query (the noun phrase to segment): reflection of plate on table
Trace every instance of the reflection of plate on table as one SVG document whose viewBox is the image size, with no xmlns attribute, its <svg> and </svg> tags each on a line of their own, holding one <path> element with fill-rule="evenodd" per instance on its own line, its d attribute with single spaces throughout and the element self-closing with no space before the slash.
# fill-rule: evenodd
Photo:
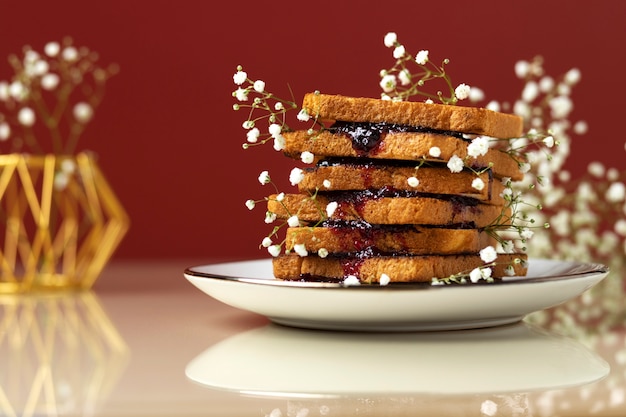
<svg viewBox="0 0 626 417">
<path fill-rule="evenodd" d="M 299 398 L 390 395 L 406 396 L 412 394 L 491 394 L 529 391 L 577 386 L 595 381 L 607 375 L 610 369 L 605 362 L 577 341 L 549 333 L 523 322 L 512 325 L 485 329 L 461 331 L 381 334 L 377 333 L 314 331 L 281 327 L 272 324 L 233 336 L 207 349 L 188 364 L 186 374 L 189 379 L 206 386 L 233 391 L 243 394 Z"/>
<path fill-rule="evenodd" d="M 274 322 L 291 326 L 323 329 L 393 331 L 400 330 L 444 330 L 486 327 L 518 322 L 526 315 L 564 302 L 584 292 L 602 280 L 609 273 L 605 265 L 578 262 L 530 259 L 527 277 L 509 277 L 495 283 L 433 286 L 426 284 L 405 284 L 346 286 L 341 284 L 276 280 L 272 274 L 271 260 L 266 259 L 192 267 L 185 270 L 184 275 L 193 285 L 214 298 L 232 306 L 266 316 Z"/>
</svg>

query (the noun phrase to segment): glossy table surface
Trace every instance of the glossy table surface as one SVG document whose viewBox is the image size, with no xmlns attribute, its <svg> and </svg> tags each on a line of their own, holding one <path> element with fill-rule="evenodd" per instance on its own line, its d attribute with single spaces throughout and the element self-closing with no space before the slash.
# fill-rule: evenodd
<svg viewBox="0 0 626 417">
<path fill-rule="evenodd" d="M 227 306 L 202 293 L 183 278 L 184 268 L 206 262 L 183 260 L 157 261 L 112 261 L 91 292 L 29 295 L 0 295 L 0 415 L 5 416 L 327 416 L 626 416 L 626 335 L 623 310 L 613 312 L 611 326 L 575 323 L 574 314 L 556 312 L 549 323 L 532 315 L 520 323 L 496 328 L 448 332 L 360 333 L 305 330 L 274 325 L 264 317 Z"/>
</svg>

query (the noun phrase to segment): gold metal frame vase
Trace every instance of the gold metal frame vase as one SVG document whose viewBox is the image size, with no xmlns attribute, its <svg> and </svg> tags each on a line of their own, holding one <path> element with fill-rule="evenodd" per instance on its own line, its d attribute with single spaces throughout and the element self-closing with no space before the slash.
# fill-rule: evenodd
<svg viewBox="0 0 626 417">
<path fill-rule="evenodd" d="M 12 293 L 69 289 L 80 290 L 91 288 L 118 246 L 129 227 L 129 218 L 99 168 L 93 154 L 86 153 L 65 156 L 51 154 L 45 155 L 11 154 L 0 156 L 0 293 Z"/>
</svg>

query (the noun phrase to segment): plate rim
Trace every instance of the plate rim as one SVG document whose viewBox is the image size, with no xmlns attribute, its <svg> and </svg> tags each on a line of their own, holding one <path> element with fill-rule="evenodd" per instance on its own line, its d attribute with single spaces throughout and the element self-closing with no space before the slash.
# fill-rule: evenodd
<svg viewBox="0 0 626 417">
<path fill-rule="evenodd" d="M 338 282 L 296 281 L 280 280 L 273 277 L 261 278 L 246 277 L 205 272 L 198 270 L 201 268 L 216 267 L 259 262 L 271 262 L 271 258 L 260 258 L 235 261 L 219 262 L 193 266 L 185 268 L 183 272 L 184 278 L 203 279 L 253 285 L 272 286 L 309 289 L 317 288 L 366 291 L 374 289 L 381 290 L 435 290 L 447 288 L 474 288 L 487 286 L 518 285 L 568 280 L 610 273 L 610 267 L 602 263 L 540 258 L 529 258 L 528 263 L 539 261 L 556 265 L 565 264 L 571 264 L 573 269 L 583 269 L 579 272 L 572 272 L 554 275 L 536 276 L 523 276 L 507 277 L 491 282 L 480 281 L 476 283 L 433 285 L 429 282 L 414 282 L 390 283 L 386 285 L 348 285 Z"/>
</svg>

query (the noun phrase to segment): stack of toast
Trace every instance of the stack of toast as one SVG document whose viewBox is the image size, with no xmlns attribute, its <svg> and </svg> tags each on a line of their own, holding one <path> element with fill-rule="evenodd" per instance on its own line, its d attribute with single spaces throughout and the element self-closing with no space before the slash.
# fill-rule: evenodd
<svg viewBox="0 0 626 417">
<path fill-rule="evenodd" d="M 316 92 L 304 96 L 303 109 L 327 127 L 313 132 L 305 130 L 285 132 L 285 155 L 299 159 L 304 151 L 314 154 L 314 165 L 303 170 L 298 183 L 298 192 L 281 196 L 273 195 L 268 198 L 268 210 L 280 219 L 297 218 L 300 224 L 286 229 L 285 253 L 273 258 L 274 276 L 279 279 L 293 280 L 343 281 L 348 277 L 361 283 L 425 282 L 471 271 L 486 264 L 479 252 L 488 247 L 498 247 L 493 231 L 500 221 L 511 216 L 504 195 L 505 182 L 523 180 L 519 162 L 510 154 L 492 147 L 477 152 L 471 149 L 472 140 L 478 137 L 506 139 L 519 137 L 522 133 L 522 118 L 485 109 L 439 104 L 327 95 Z M 498 278 L 507 275 L 524 275 L 526 271 L 525 255 L 521 253 L 499 253 L 495 262 L 490 262 L 491 277 Z"/>
</svg>

